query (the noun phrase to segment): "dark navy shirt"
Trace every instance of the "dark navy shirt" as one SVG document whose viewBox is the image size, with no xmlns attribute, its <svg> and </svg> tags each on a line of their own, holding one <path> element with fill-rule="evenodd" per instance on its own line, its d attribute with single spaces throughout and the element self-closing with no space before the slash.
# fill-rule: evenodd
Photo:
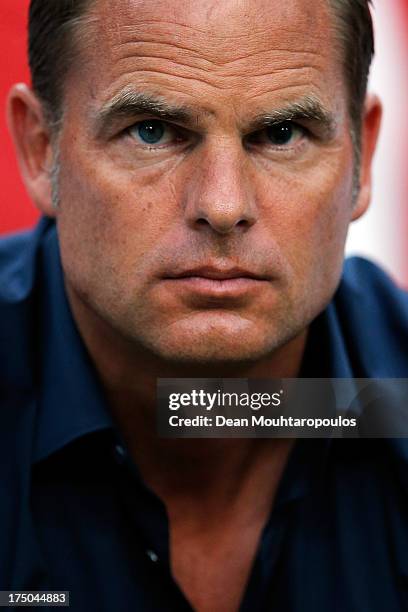
<svg viewBox="0 0 408 612">
<path fill-rule="evenodd" d="M 55 225 L 44 218 L 34 232 L 3 240 L 0 249 L 0 590 L 62 590 L 71 592 L 71 609 L 77 612 L 186 611 L 191 609 L 170 572 L 168 524 L 165 507 L 142 481 L 115 428 L 92 365 L 79 336 L 66 299 Z M 242 612 L 394 612 L 408 610 L 408 446 L 406 440 L 304 440 L 297 443 L 284 472 L 272 511 L 262 534 L 241 608 Z M 346 264 L 342 281 L 332 302 L 312 325 L 300 375 L 307 377 L 408 377 L 408 298 L 378 268 L 362 259 L 354 259 Z"/>
</svg>

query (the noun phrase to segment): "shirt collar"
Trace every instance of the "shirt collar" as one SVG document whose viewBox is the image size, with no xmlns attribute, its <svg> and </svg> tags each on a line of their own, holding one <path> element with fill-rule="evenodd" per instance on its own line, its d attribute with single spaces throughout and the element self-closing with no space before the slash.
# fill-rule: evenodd
<svg viewBox="0 0 408 612">
<path fill-rule="evenodd" d="M 39 350 L 39 403 L 38 428 L 35 438 L 34 461 L 40 461 L 83 435 L 113 427 L 113 421 L 103 396 L 101 387 L 92 364 L 77 330 L 67 301 L 60 258 L 56 225 L 48 225 L 42 242 L 41 255 L 42 262 L 39 283 L 39 330 L 38 334 Z"/>
</svg>

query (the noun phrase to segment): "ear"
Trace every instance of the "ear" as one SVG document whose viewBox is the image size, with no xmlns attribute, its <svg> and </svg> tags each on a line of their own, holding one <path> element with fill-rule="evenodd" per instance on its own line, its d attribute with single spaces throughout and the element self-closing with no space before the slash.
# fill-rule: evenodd
<svg viewBox="0 0 408 612">
<path fill-rule="evenodd" d="M 10 91 L 7 103 L 7 119 L 9 128 L 14 144 L 21 174 L 27 190 L 31 198 L 42 213 L 49 216 L 55 216 L 56 212 L 52 203 L 51 188 L 51 171 L 53 163 L 53 155 L 50 132 L 45 119 L 41 103 L 30 88 L 24 84 L 16 84 Z"/>
<path fill-rule="evenodd" d="M 361 153 L 360 176 L 360 188 L 358 197 L 354 207 L 351 220 L 354 221 L 363 215 L 366 211 L 370 203 L 372 188 L 372 165 L 381 123 L 382 113 L 382 106 L 378 97 L 373 95 L 368 95 L 365 102 L 361 138 Z"/>
</svg>

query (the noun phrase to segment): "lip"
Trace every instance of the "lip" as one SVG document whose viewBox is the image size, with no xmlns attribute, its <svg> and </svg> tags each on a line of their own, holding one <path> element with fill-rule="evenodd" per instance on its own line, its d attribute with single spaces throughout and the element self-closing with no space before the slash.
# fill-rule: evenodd
<svg viewBox="0 0 408 612">
<path fill-rule="evenodd" d="M 236 267 L 225 269 L 217 268 L 209 266 L 196 268 L 183 271 L 180 273 L 171 274 L 165 278 L 176 280 L 178 279 L 201 278 L 210 280 L 223 281 L 238 279 L 248 279 L 261 281 L 270 280 L 266 277 L 255 273 L 242 268 Z"/>
<path fill-rule="evenodd" d="M 258 290 L 268 279 L 265 277 L 241 268 L 236 268 L 223 269 L 211 267 L 201 267 L 166 276 L 165 280 L 175 285 L 180 292 L 203 299 L 218 300 L 226 299 L 231 300 L 242 298 Z"/>
</svg>

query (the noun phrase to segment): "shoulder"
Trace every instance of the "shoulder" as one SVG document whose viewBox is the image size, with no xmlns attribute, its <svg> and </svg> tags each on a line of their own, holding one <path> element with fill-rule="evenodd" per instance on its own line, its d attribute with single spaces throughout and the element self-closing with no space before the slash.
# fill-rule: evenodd
<svg viewBox="0 0 408 612">
<path fill-rule="evenodd" d="M 16 233 L 0 238 L 0 308 L 6 304 L 17 304 L 26 299 L 34 288 L 38 272 L 41 247 L 46 236 L 55 224 L 51 219 L 42 218 L 34 229 Z"/>
<path fill-rule="evenodd" d="M 367 304 L 369 303 L 372 309 L 377 309 L 383 313 L 387 307 L 398 310 L 408 319 L 408 292 L 397 286 L 391 278 L 379 266 L 368 260 L 358 257 L 352 257 L 345 261 L 342 280 L 340 290 L 348 293 L 348 297 L 354 299 L 363 300 Z"/>
<path fill-rule="evenodd" d="M 35 262 L 35 254 L 33 250 L 34 244 L 34 231 L 26 231 L 0 239 L 0 306 L 9 303 L 16 303 L 27 297 L 32 287 L 33 281 Z"/>
<path fill-rule="evenodd" d="M 352 350 L 359 377 L 408 377 L 408 292 L 397 286 L 383 270 L 373 263 L 358 257 L 354 257 L 345 261 L 342 279 L 333 301 L 342 331 L 348 345 Z"/>
<path fill-rule="evenodd" d="M 32 355 L 32 339 L 34 331 L 35 301 L 35 291 L 39 276 L 41 245 L 45 235 L 52 224 L 50 220 L 42 219 L 35 229 L 7 236 L 0 240 L 0 386 L 24 385 L 32 369 L 28 363 L 36 356 Z"/>
</svg>

